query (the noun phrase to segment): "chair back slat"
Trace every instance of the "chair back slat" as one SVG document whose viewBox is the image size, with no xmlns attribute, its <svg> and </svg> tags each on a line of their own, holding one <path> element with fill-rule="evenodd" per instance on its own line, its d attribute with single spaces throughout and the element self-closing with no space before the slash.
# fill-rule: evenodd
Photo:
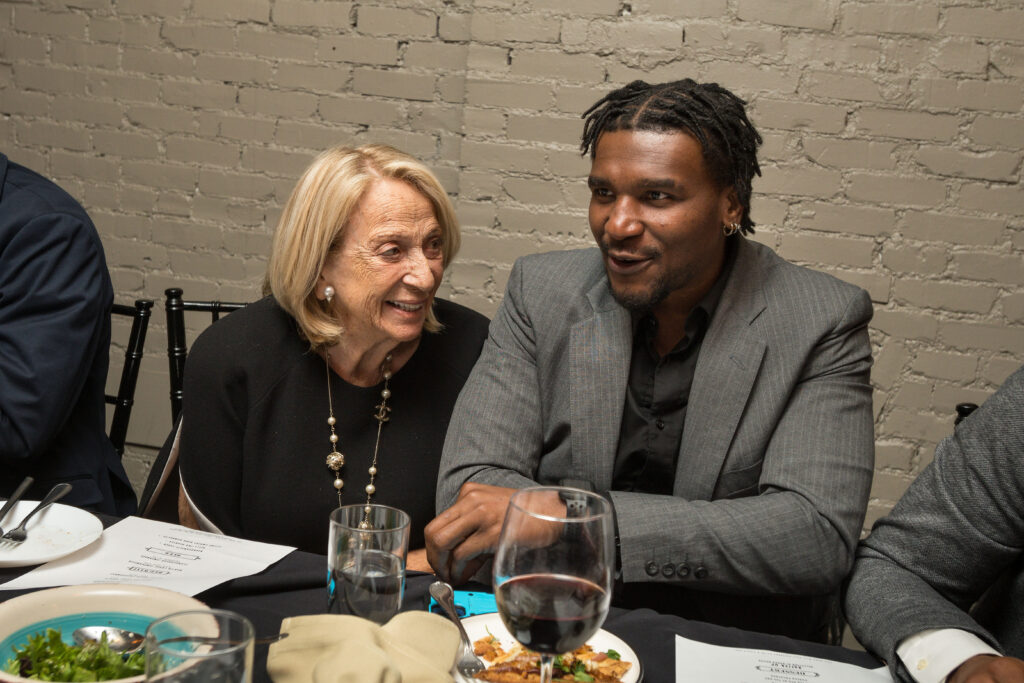
<svg viewBox="0 0 1024 683">
<path fill-rule="evenodd" d="M 248 304 L 237 302 L 205 301 L 184 301 L 182 288 L 167 288 L 165 292 L 165 309 L 167 329 L 170 391 L 173 430 L 150 469 L 139 505 L 139 514 L 146 518 L 177 522 L 177 503 L 180 486 L 177 471 L 177 458 L 176 439 L 180 426 L 179 419 L 182 411 L 184 370 L 188 352 L 184 312 L 205 312 L 211 314 L 211 324 L 219 320 L 221 314 L 237 310 Z"/>
<path fill-rule="evenodd" d="M 219 320 L 221 314 L 237 310 L 248 304 L 240 302 L 205 301 L 183 301 L 183 290 L 179 288 L 168 288 L 165 292 L 165 310 L 167 326 L 170 397 L 172 413 L 172 423 L 176 422 L 181 412 L 183 392 L 184 367 L 188 351 L 186 339 L 185 312 L 205 312 L 211 314 L 211 324 Z"/>
<path fill-rule="evenodd" d="M 954 421 L 954 425 L 958 425 L 961 421 L 967 417 L 978 408 L 977 404 L 967 402 L 958 404 L 955 407 L 956 417 Z"/>
<path fill-rule="evenodd" d="M 120 315 L 132 318 L 132 323 L 117 394 L 113 396 L 105 394 L 105 401 L 114 406 L 109 438 L 119 456 L 123 456 L 129 422 L 134 403 L 134 396 L 142 359 L 146 334 L 154 301 L 146 299 L 138 299 L 133 306 L 114 304 L 111 310 L 111 315 Z"/>
<path fill-rule="evenodd" d="M 181 288 L 170 288 L 165 291 L 165 307 L 168 347 L 169 374 L 170 386 L 170 398 L 172 410 L 172 423 L 176 422 L 181 410 L 184 365 L 187 354 L 182 293 Z"/>
</svg>

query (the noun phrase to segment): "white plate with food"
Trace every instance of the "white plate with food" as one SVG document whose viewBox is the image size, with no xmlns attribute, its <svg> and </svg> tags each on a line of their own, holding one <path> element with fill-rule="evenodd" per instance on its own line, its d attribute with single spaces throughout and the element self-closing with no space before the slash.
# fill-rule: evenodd
<svg viewBox="0 0 1024 683">
<path fill-rule="evenodd" d="M 595 678 L 596 681 L 621 681 L 621 683 L 639 683 L 642 679 L 642 666 L 633 650 L 620 638 L 601 628 L 587 643 L 597 654 L 613 651 L 619 655 L 620 661 L 632 665 L 618 678 Z M 472 616 L 461 620 L 471 641 L 475 643 L 480 639 L 494 636 L 504 650 L 509 651 L 518 644 L 508 631 L 497 613 Z"/>
<path fill-rule="evenodd" d="M 90 544 L 101 536 L 103 529 L 101 521 L 91 513 L 76 507 L 55 503 L 32 517 L 26 528 L 28 536 L 24 542 L 16 545 L 0 545 L 0 567 L 17 567 L 41 564 L 65 556 Z M 0 522 L 4 532 L 13 529 L 39 502 L 22 500 L 17 503 Z"/>
</svg>

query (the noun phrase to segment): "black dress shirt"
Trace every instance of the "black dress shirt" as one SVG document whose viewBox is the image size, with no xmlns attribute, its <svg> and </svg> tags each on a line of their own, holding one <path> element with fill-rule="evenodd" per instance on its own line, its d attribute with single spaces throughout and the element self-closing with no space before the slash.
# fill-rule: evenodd
<svg viewBox="0 0 1024 683">
<path fill-rule="evenodd" d="M 686 320 L 684 336 L 670 352 L 662 357 L 653 349 L 659 324 L 651 312 L 634 317 L 634 338 L 629 377 L 613 473 L 612 490 L 642 492 L 671 495 L 691 387 L 702 341 L 719 302 L 734 261 L 736 249 L 732 240 L 728 240 L 725 259 L 722 270 L 712 287 L 692 310 Z"/>
</svg>

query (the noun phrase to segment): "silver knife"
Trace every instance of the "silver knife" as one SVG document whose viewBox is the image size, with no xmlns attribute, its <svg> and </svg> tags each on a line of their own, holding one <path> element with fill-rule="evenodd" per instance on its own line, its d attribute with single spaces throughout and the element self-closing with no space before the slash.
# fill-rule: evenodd
<svg viewBox="0 0 1024 683">
<path fill-rule="evenodd" d="M 10 510 L 18 501 L 24 493 L 32 484 L 34 480 L 32 476 L 26 476 L 0 510 L 0 524 L 6 515 Z"/>
</svg>

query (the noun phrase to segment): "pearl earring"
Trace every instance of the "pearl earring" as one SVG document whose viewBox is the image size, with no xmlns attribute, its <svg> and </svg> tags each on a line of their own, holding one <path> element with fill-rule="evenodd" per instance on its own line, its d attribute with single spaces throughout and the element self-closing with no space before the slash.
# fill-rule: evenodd
<svg viewBox="0 0 1024 683">
<path fill-rule="evenodd" d="M 324 296 L 327 302 L 331 303 L 333 298 L 335 294 L 335 290 L 332 286 L 328 285 L 324 290 Z"/>
</svg>

